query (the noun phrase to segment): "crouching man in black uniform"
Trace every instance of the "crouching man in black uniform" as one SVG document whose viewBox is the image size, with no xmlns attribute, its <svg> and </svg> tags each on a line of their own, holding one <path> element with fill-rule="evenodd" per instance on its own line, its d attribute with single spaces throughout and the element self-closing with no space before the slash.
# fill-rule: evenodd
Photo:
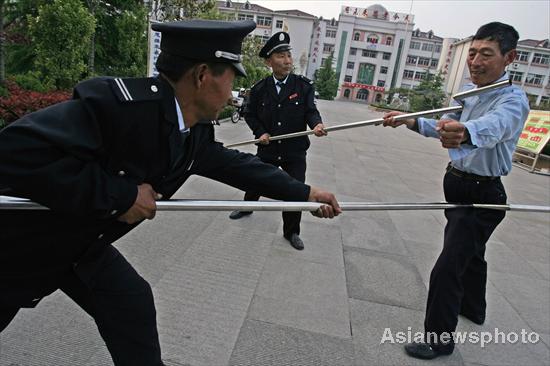
<svg viewBox="0 0 550 366">
<path fill-rule="evenodd" d="M 278 32 L 271 37 L 260 51 L 259 56 L 265 59 L 266 64 L 272 69 L 273 74 L 258 82 L 252 87 L 245 115 L 245 120 L 253 132 L 256 138 L 260 140 L 257 151 L 257 155 L 263 161 L 281 168 L 291 176 L 305 183 L 306 161 L 306 152 L 309 147 L 310 142 L 307 136 L 275 141 L 270 143 L 269 136 L 305 131 L 307 126 L 313 129 L 316 136 L 326 136 L 320 115 L 314 102 L 314 91 L 313 82 L 303 76 L 292 74 L 293 62 L 290 50 L 290 36 L 285 32 Z M 301 212 L 283 212 L 283 235 L 295 249 L 300 250 L 304 249 L 304 244 L 299 236 L 300 230 Z M 251 201 L 259 199 L 260 194 L 258 190 L 246 192 L 244 199 Z M 253 212 L 247 211 L 235 211 L 230 214 L 230 219 L 239 219 Z"/>
<path fill-rule="evenodd" d="M 246 190 L 254 190 L 274 199 L 297 201 L 309 200 L 329 203 L 314 213 L 321 217 L 332 217 L 342 212 L 332 194 L 303 184 L 273 166 L 262 162 L 254 156 L 225 148 L 214 140 L 214 130 L 210 121 L 216 118 L 228 99 L 235 75 L 244 75 L 240 52 L 243 38 L 256 27 L 253 21 L 229 22 L 196 20 L 152 25 L 155 30 L 162 32 L 161 53 L 156 64 L 161 77 L 135 79 L 97 78 L 86 81 L 76 86 L 73 99 L 26 116 L 0 131 L 0 194 L 28 198 L 47 207 L 51 210 L 29 211 L 0 211 L 0 332 L 5 329 L 21 308 L 36 306 L 39 300 L 60 288 L 93 318 L 116 366 L 162 366 L 155 307 L 151 287 L 111 244 L 145 220 L 155 217 L 156 199 L 169 199 L 192 174 L 197 174 Z"/>
</svg>

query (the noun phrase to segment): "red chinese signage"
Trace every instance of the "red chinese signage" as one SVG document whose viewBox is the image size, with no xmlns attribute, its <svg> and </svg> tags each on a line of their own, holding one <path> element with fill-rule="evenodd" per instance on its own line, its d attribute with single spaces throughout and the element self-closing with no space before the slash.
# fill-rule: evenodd
<svg viewBox="0 0 550 366">
<path fill-rule="evenodd" d="M 344 87 L 355 88 L 366 89 L 375 91 L 379 92 L 383 92 L 385 91 L 384 87 L 382 87 L 370 85 L 358 83 L 345 82 L 342 86 Z"/>
</svg>

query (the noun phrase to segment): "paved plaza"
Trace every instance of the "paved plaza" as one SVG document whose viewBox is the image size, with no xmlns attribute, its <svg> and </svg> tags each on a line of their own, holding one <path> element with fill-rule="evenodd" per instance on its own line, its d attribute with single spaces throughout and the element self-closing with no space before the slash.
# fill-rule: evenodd
<svg viewBox="0 0 550 366">
<path fill-rule="evenodd" d="M 302 220 L 302 236 L 306 248 L 301 252 L 294 250 L 282 236 L 282 220 L 278 212 L 259 212 L 237 221 L 228 220 L 228 212 L 161 212 L 115 244 L 151 285 L 155 295 L 161 344 L 167 365 L 211 366 L 240 365 L 263 366 L 477 365 L 550 365 L 550 214 L 510 212 L 487 244 L 488 278 L 488 318 L 482 327 L 460 317 L 457 331 L 495 334 L 496 329 L 508 336 L 508 340 L 486 344 L 467 342 L 458 345 L 453 355 L 430 361 L 420 361 L 406 357 L 401 343 L 381 342 L 384 334 L 401 332 L 413 334 L 422 330 L 429 274 L 441 248 L 445 219 L 442 211 L 373 211 L 369 212 L 347 212 L 333 220 L 318 219 L 307 213 Z M 326 138 L 313 138 L 308 155 L 307 183 L 333 191 L 340 201 L 396 202 L 435 202 L 443 200 L 442 179 L 449 156 L 436 139 L 428 139 L 402 128 L 364 127 L 332 133 Z M 36 309 L 22 310 L 0 337 L 0 366 L 109 366 L 112 362 L 92 320 L 64 294 L 58 292 L 42 301 Z M 550 205 L 550 177 L 515 169 L 504 180 L 510 203 Z M 327 126 L 375 118 L 382 115 L 359 103 L 319 101 L 319 108 Z M 199 177 L 194 177 L 179 190 L 176 198 L 240 200 L 243 193 L 231 187 Z M 216 139 L 229 143 L 253 138 L 243 120 L 236 124 L 225 122 L 216 128 Z M 241 149 L 253 153 L 254 146 Z"/>
</svg>

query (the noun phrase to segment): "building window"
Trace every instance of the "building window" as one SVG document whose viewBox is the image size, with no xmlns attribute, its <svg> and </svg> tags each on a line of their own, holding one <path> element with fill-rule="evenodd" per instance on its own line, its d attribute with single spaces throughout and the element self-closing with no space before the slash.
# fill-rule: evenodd
<svg viewBox="0 0 550 366">
<path fill-rule="evenodd" d="M 352 82 L 352 76 L 350 75 L 345 75 L 344 80 L 344 82 Z"/>
<path fill-rule="evenodd" d="M 326 37 L 329 38 L 336 38 L 336 35 L 337 31 L 335 30 L 331 30 L 327 29 L 326 32 Z"/>
<path fill-rule="evenodd" d="M 276 28 L 278 29 L 282 29 L 283 27 L 283 21 L 281 20 L 277 20 L 276 23 Z"/>
<path fill-rule="evenodd" d="M 244 3 L 244 7 L 246 10 L 250 10 L 251 6 L 251 5 L 247 0 L 245 4 Z"/>
<path fill-rule="evenodd" d="M 231 1 L 226 1 L 225 7 L 226 6 L 227 8 L 231 8 Z"/>
<path fill-rule="evenodd" d="M 534 54 L 532 62 L 532 63 L 537 64 L 548 65 L 549 63 L 550 54 L 549 56 L 548 54 L 534 53 Z"/>
<path fill-rule="evenodd" d="M 414 75 L 414 72 L 411 70 L 404 70 L 403 78 L 410 79 L 412 79 Z"/>
<path fill-rule="evenodd" d="M 418 61 L 418 65 L 421 66 L 428 66 L 430 63 L 430 59 L 428 58 L 419 57 Z"/>
<path fill-rule="evenodd" d="M 523 77 L 523 72 L 511 71 L 509 71 L 509 73 L 510 77 L 513 82 L 521 82 Z"/>
<path fill-rule="evenodd" d="M 385 85 L 385 81 L 383 80 L 378 80 L 377 82 L 377 86 L 380 87 L 384 87 Z"/>
<path fill-rule="evenodd" d="M 414 79 L 417 80 L 422 80 L 426 79 L 426 77 L 427 73 L 425 72 L 416 72 L 414 76 Z"/>
<path fill-rule="evenodd" d="M 440 44 L 436 44 L 435 47 L 435 51 L 436 53 L 440 53 L 442 49 L 442 45 Z"/>
<path fill-rule="evenodd" d="M 375 51 L 367 50 L 363 49 L 362 52 L 362 56 L 366 57 L 375 58 L 377 57 L 377 52 Z"/>
<path fill-rule="evenodd" d="M 438 64 L 438 60 L 436 59 L 431 59 L 430 66 L 431 67 L 437 67 Z"/>
<path fill-rule="evenodd" d="M 546 96 L 542 96 L 540 101 L 540 105 L 544 105 L 549 106 L 550 104 L 550 97 Z"/>
<path fill-rule="evenodd" d="M 357 48 L 350 48 L 350 55 L 356 55 L 357 51 Z"/>
<path fill-rule="evenodd" d="M 361 89 L 357 92 L 356 97 L 356 99 L 362 100 L 366 100 L 368 98 L 368 94 L 369 94 L 367 89 Z"/>
<path fill-rule="evenodd" d="M 392 45 L 393 41 L 392 37 L 387 37 L 386 40 L 385 44 L 388 45 Z"/>
<path fill-rule="evenodd" d="M 421 50 L 422 49 L 424 51 L 431 51 L 429 52 L 433 51 L 434 44 L 430 43 L 424 43 L 423 42 Z"/>
<path fill-rule="evenodd" d="M 331 53 L 334 49 L 334 45 L 328 44 L 323 44 L 323 52 L 326 53 Z"/>
<path fill-rule="evenodd" d="M 529 84 L 538 85 L 542 85 L 542 81 L 544 77 L 544 75 L 536 74 L 530 74 L 532 73 L 528 74 L 527 75 L 525 82 Z"/>
<path fill-rule="evenodd" d="M 272 24 L 272 19 L 271 17 L 263 16 L 257 16 L 257 20 L 256 22 L 258 26 L 269 26 L 269 28 Z"/>
<path fill-rule="evenodd" d="M 414 66 L 417 62 L 418 57 L 416 56 L 409 56 L 408 54 L 406 61 L 407 64 L 414 64 Z"/>
<path fill-rule="evenodd" d="M 347 69 L 354 69 L 354 62 L 347 62 Z"/>
<path fill-rule="evenodd" d="M 376 44 L 378 43 L 378 36 L 374 34 L 370 34 L 367 38 L 367 42 L 369 43 Z"/>
<path fill-rule="evenodd" d="M 383 54 L 383 60 L 389 60 L 391 57 L 391 53 L 385 52 Z"/>
<path fill-rule="evenodd" d="M 254 19 L 253 15 L 249 14 L 238 14 L 238 20 L 254 20 Z"/>
<path fill-rule="evenodd" d="M 353 40 L 355 41 L 359 41 L 360 39 L 360 34 L 359 32 L 355 32 L 354 35 L 354 36 Z"/>
<path fill-rule="evenodd" d="M 416 50 L 420 49 L 421 45 L 421 43 L 420 42 L 412 41 L 411 40 L 410 47 L 412 49 L 418 49 Z"/>
<path fill-rule="evenodd" d="M 380 71 L 381 74 L 387 74 L 388 70 L 388 67 L 384 66 L 381 66 Z"/>
<path fill-rule="evenodd" d="M 516 60 L 522 62 L 528 62 L 529 56 L 529 52 L 523 51 L 517 51 Z"/>
</svg>

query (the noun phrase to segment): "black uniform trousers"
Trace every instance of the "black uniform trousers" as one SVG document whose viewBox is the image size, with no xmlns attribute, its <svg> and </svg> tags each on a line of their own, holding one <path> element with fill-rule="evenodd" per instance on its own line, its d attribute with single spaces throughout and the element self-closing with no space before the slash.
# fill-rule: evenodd
<svg viewBox="0 0 550 366">
<path fill-rule="evenodd" d="M 274 156 L 264 156 L 261 154 L 256 155 L 264 162 L 281 168 L 292 177 L 303 183 L 305 182 L 306 162 L 306 155 L 298 154 L 295 156 L 284 158 L 281 160 Z M 300 234 L 301 212 L 282 212 L 283 222 L 283 234 L 285 238 L 289 239 L 292 234 Z M 259 201 L 260 195 L 254 192 L 246 192 L 244 196 L 244 201 Z"/>
<path fill-rule="evenodd" d="M 445 209 L 447 224 L 445 228 L 443 249 L 431 273 L 425 320 L 425 330 L 427 337 L 430 332 L 438 337 L 445 333 L 451 335 L 456 329 L 459 313 L 479 323 L 484 323 L 486 312 L 486 298 L 487 264 L 484 258 L 487 240 L 504 217 L 506 212 L 496 210 L 467 208 Z M 446 200 L 451 203 L 480 203 L 505 204 L 507 199 L 504 187 L 500 178 L 475 179 L 471 177 L 460 177 L 451 172 L 447 172 L 444 178 L 444 191 Z M 445 343 L 446 339 L 433 337 L 426 340 L 435 348 L 443 352 L 452 352 L 455 342 Z"/>
<path fill-rule="evenodd" d="M 89 285 L 84 283 L 74 271 L 69 272 L 62 282 L 60 289 L 65 293 L 93 318 L 116 366 L 162 366 L 160 347 L 156 321 L 156 312 L 151 287 L 113 246 L 109 246 L 107 250 L 115 251 L 116 255 L 99 269 Z M 9 324 L 20 308 L 0 309 L 0 332 Z"/>
</svg>

